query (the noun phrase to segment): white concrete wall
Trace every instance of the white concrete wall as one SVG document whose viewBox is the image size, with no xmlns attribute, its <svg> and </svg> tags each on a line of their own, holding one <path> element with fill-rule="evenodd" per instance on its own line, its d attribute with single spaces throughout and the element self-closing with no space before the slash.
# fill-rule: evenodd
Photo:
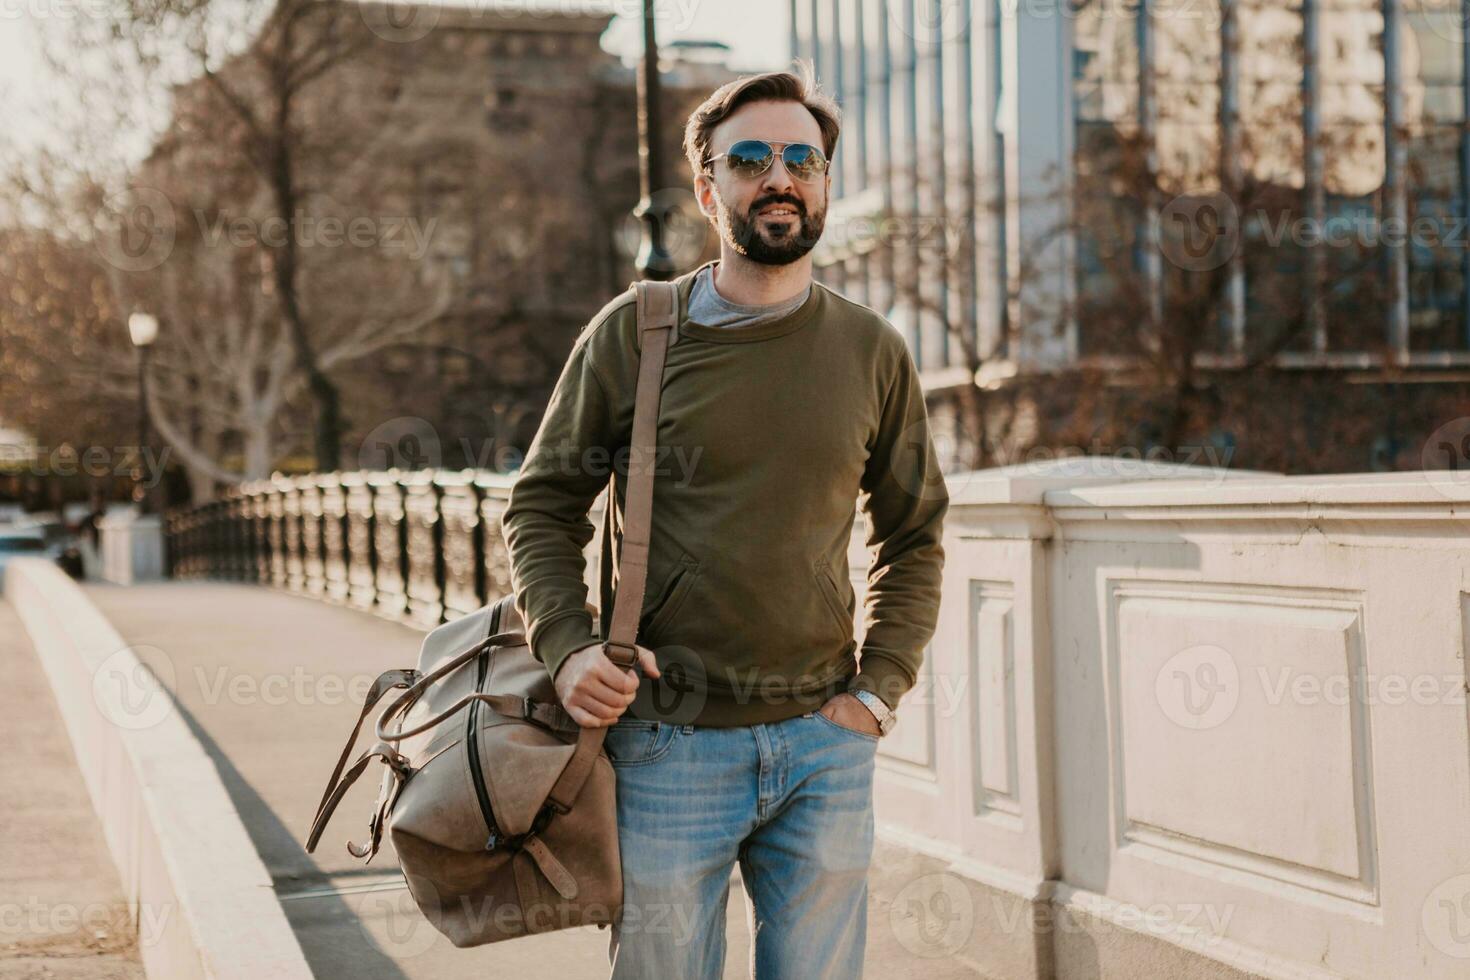
<svg viewBox="0 0 1470 980">
<path fill-rule="evenodd" d="M 91 603 L 77 585 L 49 561 L 31 558 L 12 560 L 4 569 L 4 593 L 16 608 L 46 672 L 139 932 L 139 952 L 148 977 L 177 980 L 309 980 L 312 974 L 275 894 L 274 885 L 208 755 L 177 710 L 165 682 L 156 676 Z"/>
<path fill-rule="evenodd" d="M 920 685 L 899 708 L 900 725 L 882 744 L 876 800 L 882 832 L 952 861 L 954 872 L 984 889 L 935 901 L 956 882 L 925 882 L 917 903 L 943 916 L 931 936 L 996 975 L 1075 976 L 1208 976 L 1462 978 L 1470 975 L 1470 729 L 1467 723 L 1465 648 L 1470 616 L 1470 482 L 1433 472 L 1301 478 L 1120 464 L 1071 461 L 953 476 L 942 615 Z M 855 537 L 853 579 L 862 594 L 865 557 Z M 1027 914 L 998 924 L 1013 899 Z"/>
</svg>

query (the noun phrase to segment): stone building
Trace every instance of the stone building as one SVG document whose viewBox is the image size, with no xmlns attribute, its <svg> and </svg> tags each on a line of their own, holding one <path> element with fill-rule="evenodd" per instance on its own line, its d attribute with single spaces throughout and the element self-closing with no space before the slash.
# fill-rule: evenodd
<svg viewBox="0 0 1470 980">
<path fill-rule="evenodd" d="M 298 178 L 303 301 L 327 333 L 347 331 L 384 309 L 411 318 L 424 270 L 431 269 L 451 285 L 449 304 L 431 323 L 331 371 L 342 390 L 348 431 L 343 442 L 343 466 L 356 467 L 358 451 L 380 426 L 409 425 L 423 454 L 400 464 L 493 465 L 499 448 L 527 445 L 573 338 L 590 316 L 633 279 L 637 227 L 628 217 L 640 198 L 634 69 L 599 46 L 612 15 L 518 10 L 480 5 L 463 8 L 327 2 L 313 29 L 331 38 L 338 60 L 295 97 L 288 131 Z M 141 170 L 142 182 L 168 187 L 181 223 L 198 236 L 218 228 L 218 210 L 255 212 L 272 207 L 267 188 L 240 156 L 250 137 L 207 79 L 176 90 L 173 124 Z M 667 195 L 692 208 L 691 177 L 679 147 L 687 113 L 713 89 L 735 75 L 702 50 L 685 58 L 676 47 L 663 61 Z M 259 41 L 219 71 L 263 113 L 269 110 L 274 90 Z M 372 221 L 378 248 L 321 247 L 320 219 L 332 215 Z M 716 252 L 699 219 L 686 227 L 680 258 L 689 266 Z M 384 253 L 395 248 L 417 265 L 384 263 Z M 309 451 L 310 433 L 293 441 Z"/>
</svg>

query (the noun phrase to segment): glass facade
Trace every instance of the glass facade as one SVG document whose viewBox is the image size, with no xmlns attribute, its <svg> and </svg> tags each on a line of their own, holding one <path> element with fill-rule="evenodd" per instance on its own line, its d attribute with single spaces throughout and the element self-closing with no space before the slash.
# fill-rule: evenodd
<svg viewBox="0 0 1470 980">
<path fill-rule="evenodd" d="M 1355 366 L 1398 359 L 1413 364 L 1470 364 L 1470 224 L 1466 221 L 1470 152 L 1465 125 L 1467 0 L 1060 0 L 1060 6 L 984 0 L 793 0 L 793 55 L 812 59 L 824 87 L 838 95 L 846 118 L 833 184 L 838 247 L 819 249 L 819 277 L 889 316 L 906 334 L 922 368 L 931 371 L 1007 359 L 1022 370 L 1157 353 L 1159 343 L 1181 343 L 1222 364 L 1274 356 L 1286 363 Z"/>
</svg>

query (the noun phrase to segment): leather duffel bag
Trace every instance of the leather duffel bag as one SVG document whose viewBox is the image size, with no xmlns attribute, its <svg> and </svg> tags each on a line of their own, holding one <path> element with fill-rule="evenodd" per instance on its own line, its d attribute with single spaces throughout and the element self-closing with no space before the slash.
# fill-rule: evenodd
<svg viewBox="0 0 1470 980">
<path fill-rule="evenodd" d="M 602 927 L 620 919 L 622 883 L 616 816 L 615 774 L 603 748 L 607 727 L 581 728 L 560 705 L 551 676 L 532 653 L 512 594 L 434 629 L 424 638 L 417 668 L 385 672 L 374 682 L 317 810 L 305 847 L 313 853 L 336 806 L 374 758 L 386 767 L 366 842 L 347 846 L 352 855 L 372 861 L 387 829 L 410 891 L 424 916 L 460 948 L 595 923 Z M 678 294 L 670 283 L 638 282 L 638 323 L 642 341 L 618 568 L 621 574 L 602 652 L 621 667 L 638 670 L 636 636 L 646 581 L 658 399 L 665 356 L 677 316 Z M 404 691 L 382 709 L 374 725 L 376 744 L 347 764 L 366 718 L 392 691 Z"/>
</svg>

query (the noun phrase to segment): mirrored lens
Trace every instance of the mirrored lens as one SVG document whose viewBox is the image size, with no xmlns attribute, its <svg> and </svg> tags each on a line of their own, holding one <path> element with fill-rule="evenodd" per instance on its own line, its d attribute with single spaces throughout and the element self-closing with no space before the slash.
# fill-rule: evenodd
<svg viewBox="0 0 1470 980">
<path fill-rule="evenodd" d="M 810 144 L 793 144 L 786 147 L 783 152 L 783 164 L 792 175 L 803 180 L 811 180 L 821 175 L 826 168 L 826 160 L 820 150 Z"/>
<path fill-rule="evenodd" d="M 755 176 L 763 172 L 770 165 L 772 158 L 772 149 L 767 143 L 756 140 L 741 140 L 732 145 L 727 154 L 727 159 L 732 172 L 743 177 Z"/>
</svg>

